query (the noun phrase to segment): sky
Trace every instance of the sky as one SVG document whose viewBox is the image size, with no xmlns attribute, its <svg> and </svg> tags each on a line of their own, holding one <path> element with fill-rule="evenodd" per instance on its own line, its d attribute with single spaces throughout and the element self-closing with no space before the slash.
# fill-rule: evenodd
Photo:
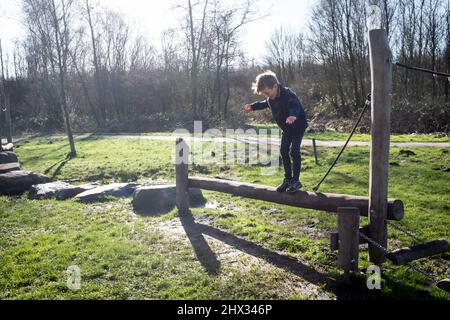
<svg viewBox="0 0 450 320">
<path fill-rule="evenodd" d="M 262 15 L 268 14 L 264 18 L 250 23 L 241 30 L 241 44 L 248 57 L 253 58 L 260 62 L 264 54 L 265 44 L 274 29 L 282 26 L 291 28 L 295 30 L 301 30 L 306 28 L 313 4 L 318 0 L 259 0 L 258 9 Z M 145 35 L 156 47 L 160 47 L 160 37 L 161 31 L 170 27 L 176 27 L 180 25 L 173 10 L 174 5 L 187 3 L 186 0 L 97 0 L 103 6 L 117 10 L 123 13 L 134 32 Z M 12 56 L 12 51 L 14 47 L 14 41 L 23 39 L 24 31 L 21 9 L 21 0 L 0 0 L 0 37 L 4 51 Z M 237 0 L 223 0 L 231 4 Z"/>
</svg>

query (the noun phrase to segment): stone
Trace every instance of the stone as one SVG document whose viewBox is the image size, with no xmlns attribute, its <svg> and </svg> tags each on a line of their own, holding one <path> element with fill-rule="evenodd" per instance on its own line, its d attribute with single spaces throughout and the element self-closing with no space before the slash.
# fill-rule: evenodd
<svg viewBox="0 0 450 320">
<path fill-rule="evenodd" d="M 16 162 L 12 163 L 0 164 L 0 174 L 6 173 L 8 172 L 20 170 L 20 164 Z"/>
<path fill-rule="evenodd" d="M 106 197 L 117 197 L 117 198 L 121 197 L 126 198 L 131 196 L 135 190 L 139 185 L 134 183 L 117 183 L 94 188 L 90 190 L 81 193 L 75 196 L 75 199 L 84 203 L 87 203 L 104 201 Z"/>
<path fill-rule="evenodd" d="M 163 214 L 168 212 L 175 208 L 176 204 L 176 185 L 154 185 L 152 186 L 143 186 L 136 189 L 133 195 L 133 206 L 136 212 L 147 215 Z M 189 188 L 190 204 L 191 207 L 200 207 L 206 205 L 206 199 L 204 198 L 201 190 L 196 188 Z"/>
<path fill-rule="evenodd" d="M 0 164 L 14 163 L 18 163 L 19 161 L 17 156 L 15 153 L 8 151 L 4 151 L 6 152 L 0 152 Z"/>
<path fill-rule="evenodd" d="M 53 182 L 44 184 L 40 184 L 31 186 L 29 190 L 29 199 L 46 199 L 54 197 L 59 200 L 64 200 L 72 198 L 81 193 L 92 189 L 97 186 L 90 185 L 74 186 L 70 184 L 60 181 L 56 181 L 58 182 Z"/>
<path fill-rule="evenodd" d="M 73 198 L 79 194 L 93 189 L 98 187 L 98 184 L 82 184 L 84 185 L 73 186 L 70 188 L 62 189 L 57 191 L 55 196 L 57 200 L 66 200 L 72 198 Z"/>
<path fill-rule="evenodd" d="M 12 143 L 8 143 L 7 145 L 2 145 L 0 151 L 13 151 L 13 147 L 14 147 Z"/>
<path fill-rule="evenodd" d="M 18 171 L 13 171 L 2 174 L 0 174 L 0 194 L 7 195 L 17 195 L 22 193 L 28 190 L 33 185 L 37 184 L 41 184 L 50 182 L 50 178 L 42 174 L 25 171 L 17 170 Z"/>
</svg>

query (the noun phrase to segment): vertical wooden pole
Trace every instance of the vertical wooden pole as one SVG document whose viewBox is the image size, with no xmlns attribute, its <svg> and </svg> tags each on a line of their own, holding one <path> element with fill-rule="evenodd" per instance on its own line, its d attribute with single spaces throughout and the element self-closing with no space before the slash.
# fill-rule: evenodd
<svg viewBox="0 0 450 320">
<path fill-rule="evenodd" d="M 0 90 L 1 94 L 0 105 L 0 152 L 3 148 L 1 147 L 2 143 L 2 121 L 3 109 L 6 108 L 6 89 L 4 73 L 3 55 L 2 42 L 0 38 L 0 57 L 1 77 L 1 86 Z"/>
<path fill-rule="evenodd" d="M 314 154 L 315 160 L 315 164 L 318 165 L 318 158 L 317 153 L 316 140 L 314 139 L 312 139 L 313 147 Z"/>
<path fill-rule="evenodd" d="M 7 143 L 12 143 L 12 128 L 11 113 L 11 109 L 10 96 L 9 92 L 6 96 L 5 107 L 6 111 L 5 109 L 6 128 Z"/>
<path fill-rule="evenodd" d="M 360 212 L 358 208 L 350 207 L 344 207 L 342 208 L 338 208 L 338 233 L 339 237 L 338 260 L 338 267 L 342 269 L 347 273 L 350 271 L 358 271 L 359 249 L 359 235 L 357 231 L 359 230 Z"/>
<path fill-rule="evenodd" d="M 369 190 L 369 223 L 370 237 L 379 244 L 387 249 L 387 224 L 386 220 L 387 214 L 389 144 L 390 144 L 390 121 L 392 90 L 392 55 L 389 47 L 386 30 L 382 29 L 369 30 L 370 66 L 371 64 L 372 100 L 371 143 Z M 386 261 L 385 252 L 369 243 L 369 257 L 370 261 L 376 264 L 380 264 Z"/>
<path fill-rule="evenodd" d="M 178 138 L 176 141 L 175 159 L 176 171 L 176 203 L 179 213 L 187 213 L 189 210 L 189 203 L 188 180 L 188 170 L 189 152 L 189 148 L 186 142 L 182 138 Z"/>
</svg>

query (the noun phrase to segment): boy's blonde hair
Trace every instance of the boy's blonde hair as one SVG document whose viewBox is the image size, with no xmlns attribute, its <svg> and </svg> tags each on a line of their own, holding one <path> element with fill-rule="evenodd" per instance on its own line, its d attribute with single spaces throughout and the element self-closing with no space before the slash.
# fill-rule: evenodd
<svg viewBox="0 0 450 320">
<path fill-rule="evenodd" d="M 273 88 L 274 84 L 279 84 L 279 82 L 275 73 L 269 70 L 268 70 L 263 73 L 257 76 L 255 81 L 252 85 L 252 89 L 255 94 L 261 94 L 261 91 L 266 88 Z"/>
</svg>

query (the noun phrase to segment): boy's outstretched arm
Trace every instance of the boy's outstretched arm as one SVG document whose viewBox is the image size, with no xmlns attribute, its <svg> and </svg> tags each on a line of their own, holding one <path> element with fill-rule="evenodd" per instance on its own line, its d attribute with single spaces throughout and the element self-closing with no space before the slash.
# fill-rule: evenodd
<svg viewBox="0 0 450 320">
<path fill-rule="evenodd" d="M 268 105 L 267 98 L 266 100 L 255 102 L 251 104 L 246 104 L 244 107 L 245 110 L 250 111 L 262 110 L 268 108 L 269 108 L 269 103 Z"/>
</svg>

